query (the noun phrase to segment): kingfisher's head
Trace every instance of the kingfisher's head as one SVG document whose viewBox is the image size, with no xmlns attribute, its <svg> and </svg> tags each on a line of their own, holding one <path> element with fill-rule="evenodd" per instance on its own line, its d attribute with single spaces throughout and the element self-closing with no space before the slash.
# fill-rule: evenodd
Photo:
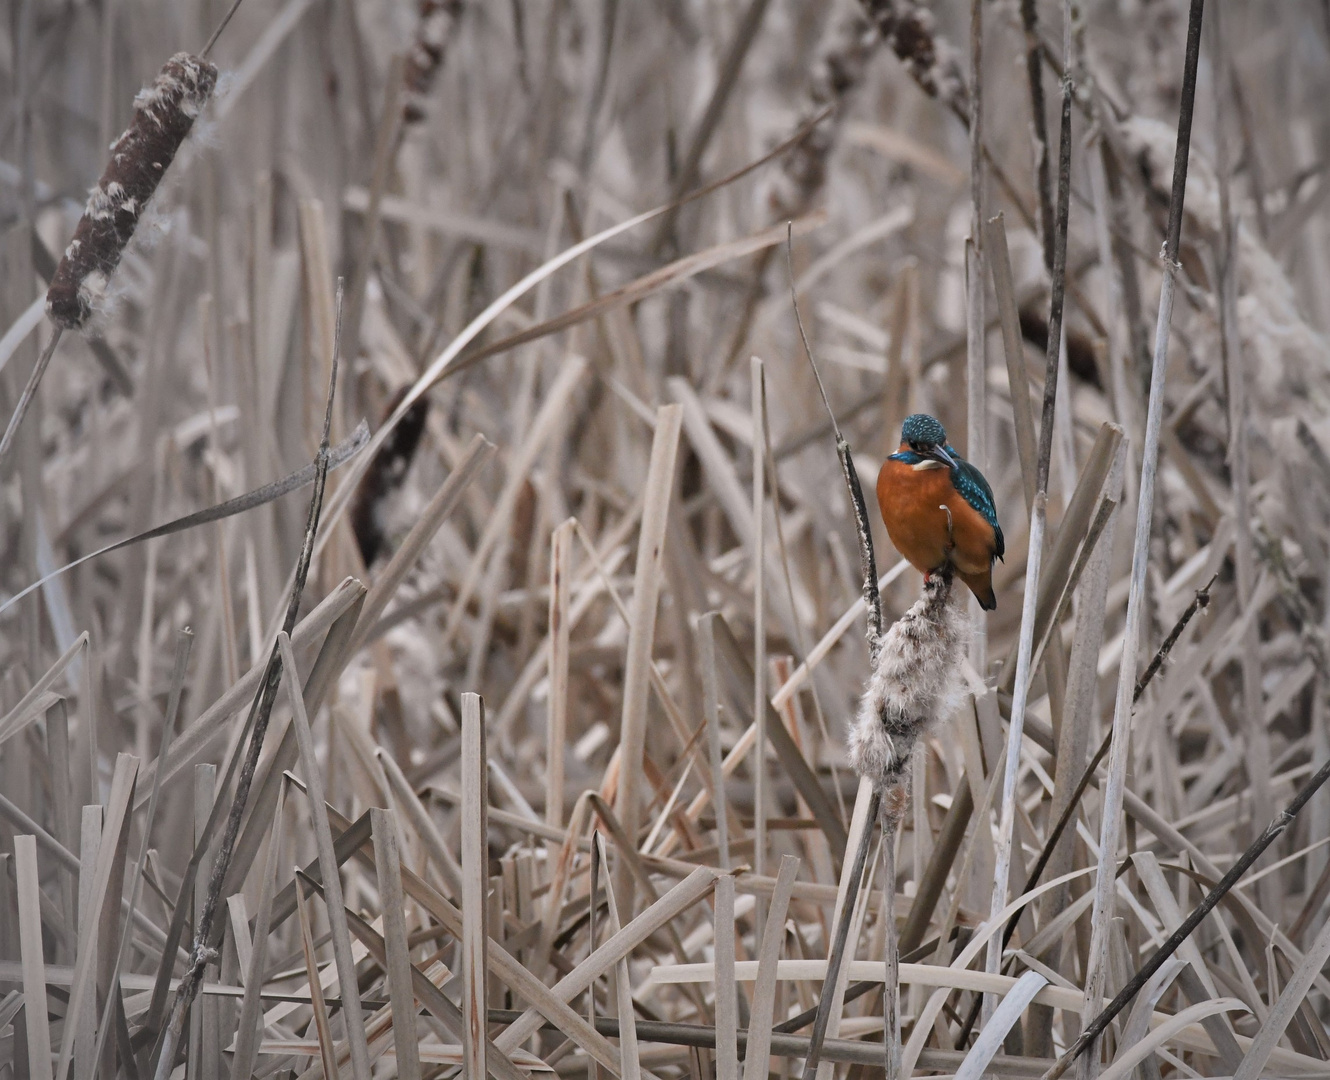
<svg viewBox="0 0 1330 1080">
<path fill-rule="evenodd" d="M 945 430 L 940 422 L 931 415 L 920 413 L 909 415 L 905 420 L 902 429 L 902 442 L 915 452 L 930 457 L 937 451 L 946 447 L 947 439 Z"/>
</svg>

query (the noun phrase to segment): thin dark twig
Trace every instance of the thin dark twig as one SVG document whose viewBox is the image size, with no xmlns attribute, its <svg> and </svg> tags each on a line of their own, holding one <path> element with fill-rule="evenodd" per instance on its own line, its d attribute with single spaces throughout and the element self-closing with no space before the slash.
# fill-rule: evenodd
<svg viewBox="0 0 1330 1080">
<path fill-rule="evenodd" d="M 1051 273 L 1054 262 L 1054 213 L 1052 200 L 1046 107 L 1042 78 L 1041 43 L 1038 31 L 1036 0 L 1021 0 L 1020 10 L 1026 45 L 1026 61 L 1036 158 L 1036 186 L 1039 202 L 1042 249 L 1046 269 Z"/>
<path fill-rule="evenodd" d="M 1117 996 L 1091 1022 L 1082 1034 L 1041 1080 L 1057 1080 L 1071 1064 L 1107 1027 L 1166 960 L 1170 958 L 1264 852 L 1288 827 L 1304 807 L 1330 777 L 1330 759 L 1309 780 L 1285 809 L 1274 817 L 1261 835 L 1243 854 L 1174 932 L 1136 973 Z"/>
<path fill-rule="evenodd" d="M 201 51 L 200 56 L 206 59 L 220 36 L 226 28 L 243 0 L 233 0 L 233 3 L 212 33 Z"/>
<path fill-rule="evenodd" d="M 50 340 L 40 356 L 26 384 L 10 420 L 0 441 L 0 465 L 2 465 L 10 447 L 29 408 L 47 367 L 62 336 L 63 328 L 56 323 Z"/>
<path fill-rule="evenodd" d="M 860 550 L 863 595 L 867 613 L 866 635 L 872 666 L 876 666 L 882 638 L 882 614 L 875 557 L 866 503 L 848 444 L 838 424 L 831 406 L 804 328 L 797 301 L 792 265 L 792 221 L 787 226 L 786 261 L 791 303 L 801 340 L 831 422 L 843 475 L 853 504 Z"/>
<path fill-rule="evenodd" d="M 216 952 L 208 943 L 216 913 L 282 674 L 282 662 L 275 642 L 266 665 L 265 677 L 251 709 L 253 727 L 231 807 L 224 829 L 195 933 L 189 966 L 182 978 L 172 1008 L 171 1019 L 163 1033 L 154 1071 L 156 1080 L 166 1080 L 173 1067 L 174 1054 L 190 1004 L 197 995 L 207 964 L 216 958 Z M 302 548 L 282 627 L 289 636 L 294 627 L 312 559 L 322 505 L 329 462 L 331 425 L 340 353 L 344 283 L 339 277 L 336 302 L 336 323 L 324 422 L 316 460 L 316 475 Z"/>
<path fill-rule="evenodd" d="M 787 277 L 792 309 L 805 353 L 809 361 L 821 397 L 828 414 L 838 446 L 845 441 L 825 389 L 818 366 L 812 352 L 798 306 L 792 262 L 792 231 L 793 221 L 788 221 L 787 226 L 787 238 L 786 249 Z"/>
<path fill-rule="evenodd" d="M 868 804 L 866 818 L 849 879 L 849 885 L 828 953 L 827 968 L 821 991 L 816 1017 L 809 1041 L 808 1053 L 802 1076 L 804 1080 L 813 1080 L 817 1073 L 841 967 L 845 954 L 850 925 L 875 832 L 874 826 L 881 806 L 881 794 L 874 785 Z"/>
<path fill-rule="evenodd" d="M 1081 799 L 1093 780 L 1111 746 L 1112 730 L 1105 734 L 1099 747 L 1073 788 L 1066 807 L 1047 836 L 1040 853 L 1021 890 L 1022 894 L 1030 892 L 1038 885 L 1064 832 L 1074 818 Z M 1211 599 L 1210 592 L 1218 577 L 1217 572 L 1204 587 L 1197 592 L 1157 651 L 1136 685 L 1133 697 L 1133 705 L 1138 701 L 1146 688 L 1158 673 L 1185 629 L 1197 612 L 1208 607 Z M 981 999 L 977 997 L 955 1043 L 959 1048 L 965 1045 L 979 1014 Z M 1008 946 L 1023 913 L 1019 911 L 1009 919 L 1002 937 L 1003 951 Z"/>
<path fill-rule="evenodd" d="M 1046 492 L 1051 458 L 1054 415 L 1057 391 L 1066 283 L 1066 258 L 1070 195 L 1071 118 L 1074 89 L 1069 70 L 1063 75 L 1056 217 L 1053 229 L 1053 256 L 1051 270 L 1052 281 L 1046 352 L 1046 368 L 1037 460 L 1036 492 Z"/>
<path fill-rule="evenodd" d="M 1161 645 L 1137 683 L 1133 696 L 1133 706 L 1137 702 L 1170 654 L 1177 641 L 1191 619 L 1198 611 L 1207 607 L 1210 602 L 1210 591 L 1219 577 L 1217 571 L 1203 588 L 1199 590 L 1170 633 Z"/>
<path fill-rule="evenodd" d="M 1043 849 L 1024 886 L 1023 893 L 1036 887 L 1055 847 L 1074 815 L 1080 799 L 1093 779 L 1097 769 L 1107 754 L 1111 743 L 1111 730 L 1105 737 L 1074 788 L 1066 808 L 1046 840 Z M 1217 573 L 1195 596 L 1160 647 L 1138 682 L 1133 694 L 1133 705 L 1138 701 L 1146 688 L 1157 674 L 1186 627 L 1197 612 L 1208 607 L 1211 598 L 1210 591 L 1217 578 Z M 1004 947 L 1009 943 L 1019 917 L 1012 917 L 1004 934 Z"/>
<path fill-rule="evenodd" d="M 1179 121 L 1176 138 L 1174 163 L 1167 228 L 1163 256 L 1165 263 L 1177 263 L 1179 254 L 1190 144 L 1200 47 L 1200 30 L 1205 0 L 1192 0 L 1190 9 Z"/>
</svg>

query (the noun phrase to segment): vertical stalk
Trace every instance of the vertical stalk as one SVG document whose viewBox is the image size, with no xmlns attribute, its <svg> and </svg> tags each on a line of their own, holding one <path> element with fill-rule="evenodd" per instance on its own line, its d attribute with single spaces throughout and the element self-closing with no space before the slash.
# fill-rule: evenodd
<svg viewBox="0 0 1330 1080">
<path fill-rule="evenodd" d="M 1031 513 L 1026 581 L 1004 773 L 990 917 L 996 917 L 1005 906 L 1014 830 L 1016 789 L 1029 684 L 1032 677 L 1031 660 L 1044 535 L 1046 531 L 1046 508 L 1062 338 L 1070 196 L 1071 113 L 1074 89 L 1071 74 L 1071 3 L 1064 3 L 1064 66 L 1058 171 L 1057 212 L 1054 233 L 1051 298 L 1046 351 L 1045 381 L 1036 465 L 1036 493 Z M 998 973 L 1003 945 L 999 934 L 989 940 L 985 971 Z M 987 1021 L 996 1000 L 990 995 L 985 997 L 983 1018 Z"/>
<path fill-rule="evenodd" d="M 983 472 L 987 464 L 986 415 L 987 409 L 986 378 L 986 327 L 983 234 L 984 183 L 982 126 L 982 57 L 983 17 L 981 0 L 971 0 L 969 97 L 970 174 L 972 207 L 970 238 L 966 245 L 967 329 L 967 420 L 966 453 L 969 461 Z M 971 661 L 980 673 L 986 665 L 986 625 L 975 599 L 969 601 L 973 631 L 970 646 Z"/>
<path fill-rule="evenodd" d="M 1087 1022 L 1100 1012 L 1107 956 L 1108 928 L 1112 916 L 1115 870 L 1127 764 L 1133 692 L 1144 617 L 1144 601 L 1172 310 L 1174 300 L 1192 119 L 1194 106 L 1204 0 L 1191 0 L 1168 226 L 1162 257 L 1163 273 L 1149 395 L 1125 631 L 1112 728 L 1109 774 L 1103 793 L 1099 864 L 1093 906 L 1091 950 L 1088 962 L 1083 1015 Z M 1093 1044 L 1093 1040 L 1079 1047 L 1079 1054 Z"/>
<path fill-rule="evenodd" d="M 1016 789 L 1019 772 L 1021 739 L 1031 677 L 1031 664 L 1038 592 L 1037 586 L 1041 568 L 1046 520 L 1046 493 L 1042 490 L 1037 494 L 1031 520 L 1026 588 L 1024 596 L 1004 772 L 993 886 L 990 907 L 990 917 L 996 917 L 1006 905 L 1007 890 L 1014 832 Z M 988 940 L 985 971 L 995 974 L 999 972 L 1004 941 L 1002 935 L 994 933 Z M 996 1004 L 996 995 L 986 994 L 984 998 L 983 1017 L 985 1024 Z"/>
<path fill-rule="evenodd" d="M 766 664 L 765 601 L 765 457 L 763 450 L 764 367 L 762 360 L 755 356 L 751 360 L 751 392 L 753 464 L 752 496 L 754 605 L 754 712 L 757 734 L 754 760 L 755 778 L 754 821 L 755 835 L 754 872 L 759 875 L 765 874 L 767 837 L 766 816 L 766 762 L 768 704 L 765 686 Z M 758 919 L 759 940 L 762 932 L 762 921 Z"/>
<path fill-rule="evenodd" d="M 899 941 L 895 920 L 896 843 L 901 817 L 899 806 L 904 791 L 889 793 L 882 817 L 884 876 L 884 893 L 881 917 L 884 921 L 885 938 L 884 959 L 884 1048 L 886 1080 L 900 1080 L 902 1060 L 901 1049 L 901 1022 L 899 964 Z"/>
<path fill-rule="evenodd" d="M 1039 36 L 1036 0 L 1021 0 L 1020 8 L 1026 46 L 1026 63 L 1030 94 L 1035 157 L 1036 187 L 1039 199 L 1041 241 L 1045 268 L 1051 272 L 1053 264 L 1054 216 L 1049 160 L 1047 121 L 1042 76 L 1041 40 Z"/>
</svg>

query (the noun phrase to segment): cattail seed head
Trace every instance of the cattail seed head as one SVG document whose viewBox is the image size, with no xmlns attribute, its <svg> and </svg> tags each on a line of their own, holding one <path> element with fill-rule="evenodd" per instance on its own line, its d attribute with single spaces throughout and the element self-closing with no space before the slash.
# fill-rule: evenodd
<svg viewBox="0 0 1330 1080">
<path fill-rule="evenodd" d="M 964 111 L 968 110 L 968 95 L 965 78 L 961 71 L 960 54 L 938 31 L 932 10 L 917 0 L 865 0 L 864 7 L 886 43 L 920 87 L 930 96 L 943 103 Z"/>
<path fill-rule="evenodd" d="M 351 524 L 365 565 L 369 567 L 387 546 L 386 505 L 405 480 L 423 435 L 429 408 L 429 396 L 421 396 L 407 411 L 371 460 L 358 486 L 351 505 Z M 384 420 L 392 416 L 411 388 L 406 384 L 393 395 L 384 408 Z"/>
<path fill-rule="evenodd" d="M 111 147 L 111 157 L 97 186 L 92 190 L 86 207 L 47 293 L 47 312 L 53 322 L 66 329 L 80 329 L 104 301 L 111 276 L 117 267 L 145 209 L 180 146 L 215 89 L 218 74 L 215 66 L 203 58 L 179 52 L 166 63 L 154 81 L 135 97 L 133 122 Z"/>
<path fill-rule="evenodd" d="M 850 764 L 861 777 L 868 777 L 881 792 L 898 784 L 919 738 L 953 709 L 959 692 L 958 669 L 964 637 L 965 615 L 963 595 L 953 596 L 951 570 L 934 571 L 924 586 L 924 594 L 883 636 L 877 662 L 861 702 L 859 713 L 849 735 Z"/>
<path fill-rule="evenodd" d="M 832 27 L 821 46 L 812 71 L 806 115 L 810 116 L 829 105 L 839 106 L 831 118 L 815 127 L 783 157 L 780 166 L 765 183 L 762 194 L 768 213 L 777 220 L 802 216 L 825 185 L 829 158 L 834 147 L 844 110 L 839 108 L 861 82 L 876 47 L 875 31 L 862 14 L 856 9 Z"/>
<path fill-rule="evenodd" d="M 418 10 L 419 15 L 415 38 L 406 58 L 404 120 L 408 123 L 417 123 L 425 118 L 425 103 L 445 56 L 448 42 L 461 15 L 464 5 L 463 0 L 420 0 Z"/>
</svg>

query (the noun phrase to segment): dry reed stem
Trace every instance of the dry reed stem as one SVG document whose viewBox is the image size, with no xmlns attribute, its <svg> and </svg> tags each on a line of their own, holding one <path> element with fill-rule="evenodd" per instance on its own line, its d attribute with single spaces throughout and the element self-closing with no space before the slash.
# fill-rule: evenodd
<svg viewBox="0 0 1330 1080">
<path fill-rule="evenodd" d="M 293 715 L 293 722 L 313 825 L 328 913 L 342 1006 L 350 1048 L 351 1063 L 355 1080 L 370 1080 L 370 1063 L 349 932 L 343 914 L 342 892 L 331 832 L 324 806 L 324 784 L 315 755 L 312 735 L 300 687 L 299 673 L 289 637 L 283 631 L 278 633 L 277 644 L 282 663 L 283 676 Z M 300 902 L 302 890 L 297 887 L 296 896 Z"/>
<path fill-rule="evenodd" d="M 635 842 L 641 819 L 640 776 L 645 740 L 649 660 L 655 636 L 656 608 L 661 586 L 662 551 L 670 501 L 674 483 L 675 462 L 682 421 L 682 409 L 674 404 L 659 409 L 644 489 L 644 508 L 636 558 L 633 603 L 626 660 L 620 738 L 620 766 L 622 774 L 615 801 L 627 838 Z M 634 895 L 635 884 L 626 863 L 619 869 L 617 891 L 628 914 L 635 912 Z"/>
<path fill-rule="evenodd" d="M 462 1008 L 465 1024 L 463 1035 L 464 1075 L 479 1078 L 487 1074 L 486 1051 L 487 1037 L 485 1011 L 488 1002 L 486 949 L 489 935 L 487 924 L 489 871 L 488 866 L 488 774 L 483 703 L 477 694 L 466 694 L 462 702 L 462 848 L 461 853 L 462 887 L 460 897 L 462 916 L 462 964 L 463 993 Z"/>
<path fill-rule="evenodd" d="M 1130 585 L 1113 724 L 1113 743 L 1101 817 L 1099 870 L 1092 919 L 1093 941 L 1086 985 L 1086 1013 L 1098 1013 L 1098 988 L 1102 985 L 1107 947 L 1106 928 L 1113 908 L 1110 881 L 1114 875 L 1120 825 L 1121 793 L 1125 784 L 1132 692 L 1136 681 L 1135 668 L 1144 617 L 1144 591 L 1149 549 L 1170 329 L 1181 232 L 1203 8 L 1203 0 L 1192 0 L 1188 23 L 1187 51 L 1183 78 L 1168 226 L 1162 255 L 1164 270 L 1145 432 Z M 1092 1042 L 1082 1035 L 1074 1051 L 1063 1055 L 1068 1062 Z"/>
</svg>

